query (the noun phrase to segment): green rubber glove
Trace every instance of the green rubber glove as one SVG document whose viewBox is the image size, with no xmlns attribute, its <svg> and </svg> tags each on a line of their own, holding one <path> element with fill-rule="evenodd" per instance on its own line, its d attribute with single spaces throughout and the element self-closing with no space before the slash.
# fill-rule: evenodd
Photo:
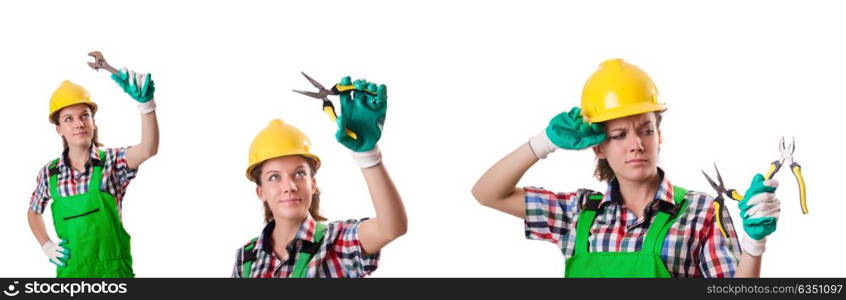
<svg viewBox="0 0 846 300">
<path fill-rule="evenodd" d="M 584 121 L 579 107 L 574 107 L 568 112 L 563 112 L 553 118 L 546 129 L 546 133 L 548 137 L 557 147 L 565 149 L 577 150 L 587 148 L 598 144 L 606 139 L 606 135 L 598 124 L 589 124 Z"/>
<path fill-rule="evenodd" d="M 349 75 L 341 80 L 340 85 L 355 85 L 355 90 L 340 93 L 341 112 L 337 121 L 338 129 L 336 133 L 336 140 L 354 152 L 363 152 L 373 150 L 381 136 L 383 125 L 385 120 L 387 105 L 387 87 L 383 84 L 377 86 L 362 79 L 351 83 Z M 357 134 L 357 139 L 354 139 L 345 134 L 345 128 Z M 365 90 L 376 93 L 376 95 L 368 94 Z"/>
<path fill-rule="evenodd" d="M 769 196 L 774 198 L 775 187 L 771 187 L 764 184 L 764 177 L 760 174 L 756 174 L 753 178 L 750 186 L 747 190 L 742 201 L 738 204 L 743 222 L 743 226 L 746 233 L 749 237 L 755 240 L 761 240 L 775 231 L 777 226 L 777 209 L 766 209 L 764 214 L 748 215 L 748 211 L 757 205 L 765 205 L 760 198 Z M 757 195 L 758 199 L 754 199 Z M 769 195 L 764 193 L 770 193 Z"/>
<path fill-rule="evenodd" d="M 59 245 L 49 240 L 42 245 L 42 250 L 48 258 L 50 262 L 59 267 L 63 267 L 67 266 L 67 263 L 70 258 L 70 248 L 61 247 L 64 245 L 68 242 L 61 239 Z"/>
<path fill-rule="evenodd" d="M 121 69 L 118 74 L 112 74 L 111 78 L 131 97 L 139 103 L 146 103 L 154 98 L 155 86 L 150 74 L 137 74 L 134 72 Z"/>
</svg>

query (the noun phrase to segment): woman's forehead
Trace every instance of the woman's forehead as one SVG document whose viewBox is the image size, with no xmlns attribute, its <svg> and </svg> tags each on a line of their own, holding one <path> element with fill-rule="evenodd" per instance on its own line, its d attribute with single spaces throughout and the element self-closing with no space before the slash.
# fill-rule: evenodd
<svg viewBox="0 0 846 300">
<path fill-rule="evenodd" d="M 607 123 L 607 129 L 612 130 L 618 128 L 638 127 L 642 125 L 646 124 L 650 122 L 655 122 L 655 115 L 651 112 L 634 115 L 621 118 L 609 120 Z"/>
<path fill-rule="evenodd" d="M 267 160 L 263 163 L 262 170 L 262 174 L 270 171 L 278 171 L 293 170 L 297 169 L 301 167 L 307 167 L 308 163 L 306 159 L 298 155 L 290 155 L 286 156 L 278 157 Z"/>
<path fill-rule="evenodd" d="M 91 109 L 88 105 L 80 103 L 63 108 L 60 112 L 60 115 L 64 116 L 65 115 L 78 115 L 87 112 L 91 113 Z"/>
</svg>

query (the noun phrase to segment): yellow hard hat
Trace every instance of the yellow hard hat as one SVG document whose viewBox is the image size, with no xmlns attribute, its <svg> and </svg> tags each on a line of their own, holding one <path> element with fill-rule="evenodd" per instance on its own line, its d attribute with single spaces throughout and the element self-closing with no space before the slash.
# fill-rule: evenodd
<svg viewBox="0 0 846 300">
<path fill-rule="evenodd" d="M 598 70 L 594 72 L 584 85 L 581 102 L 581 106 L 586 121 L 593 123 L 654 111 L 663 111 L 667 108 L 664 103 L 657 103 L 658 92 L 653 82 L 645 72 L 636 66 L 618 58 L 607 60 L 601 63 Z"/>
<path fill-rule="evenodd" d="M 68 80 L 64 80 L 61 84 L 53 93 L 50 99 L 49 108 L 49 113 L 48 118 L 51 123 L 55 124 L 53 118 L 55 113 L 66 107 L 78 104 L 85 104 L 91 106 L 92 113 L 96 113 L 97 109 L 97 105 L 90 98 L 88 91 L 81 86 L 73 83 Z"/>
<path fill-rule="evenodd" d="M 255 178 L 251 177 L 251 173 L 256 166 L 267 160 L 279 157 L 291 155 L 302 155 L 315 161 L 315 172 L 320 165 L 320 158 L 309 151 L 311 144 L 309 140 L 300 130 L 293 126 L 285 123 L 279 119 L 275 119 L 255 137 L 250 147 L 246 174 L 248 179 L 255 182 Z"/>
</svg>

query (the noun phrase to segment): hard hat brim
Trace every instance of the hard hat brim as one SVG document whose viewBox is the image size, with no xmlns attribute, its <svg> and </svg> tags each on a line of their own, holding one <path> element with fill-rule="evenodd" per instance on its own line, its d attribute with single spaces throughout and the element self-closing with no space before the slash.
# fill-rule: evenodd
<svg viewBox="0 0 846 300">
<path fill-rule="evenodd" d="M 591 123 L 599 123 L 614 119 L 626 117 L 648 112 L 660 111 L 664 111 L 667 109 L 665 104 L 661 103 L 642 103 L 638 104 L 630 104 L 607 110 L 601 114 L 588 119 L 587 121 Z"/>
</svg>

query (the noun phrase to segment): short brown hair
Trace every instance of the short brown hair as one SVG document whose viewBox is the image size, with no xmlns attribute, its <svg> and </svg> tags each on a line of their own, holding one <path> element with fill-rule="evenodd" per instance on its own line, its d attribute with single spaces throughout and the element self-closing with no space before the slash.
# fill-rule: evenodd
<svg viewBox="0 0 846 300">
<path fill-rule="evenodd" d="M 324 221 L 328 220 L 319 213 L 320 195 L 319 189 L 316 189 L 312 197 L 312 201 L 308 210 L 312 217 L 317 221 Z M 261 184 L 261 174 L 264 161 L 252 169 L 250 174 L 252 178 L 254 178 L 257 186 Z M 273 218 L 272 212 L 266 202 L 263 202 L 264 210 L 264 219 L 265 223 L 270 222 Z M 316 163 L 313 159 L 303 156 L 307 161 L 310 168 L 312 179 L 316 174 Z"/>
<path fill-rule="evenodd" d="M 594 175 L 598 180 L 603 181 L 610 181 L 615 178 L 615 173 L 606 159 L 601 159 L 597 158 L 597 161 L 594 173 Z M 660 128 L 660 126 L 662 119 L 662 115 L 663 111 L 656 111 L 652 113 L 654 113 L 656 120 L 656 128 Z M 605 122 L 598 123 L 604 132 L 605 130 Z"/>
</svg>

